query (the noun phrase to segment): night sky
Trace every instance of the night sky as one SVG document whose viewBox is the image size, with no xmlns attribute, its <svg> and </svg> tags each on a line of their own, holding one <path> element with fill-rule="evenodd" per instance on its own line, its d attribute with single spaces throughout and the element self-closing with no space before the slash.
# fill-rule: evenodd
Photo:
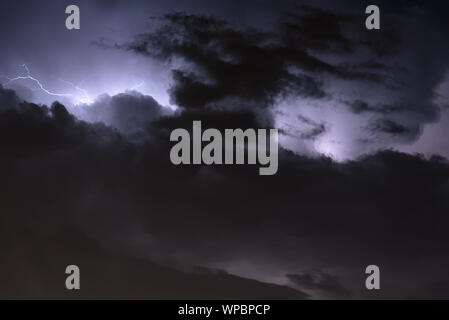
<svg viewBox="0 0 449 320">
<path fill-rule="evenodd" d="M 372 1 L 277 1 L 85 0 L 5 0 L 0 6 L 0 298 L 287 299 L 385 299 L 449 298 L 449 111 L 448 1 L 375 1 L 381 11 L 381 30 L 365 29 L 365 9 Z M 257 166 L 174 166 L 170 161 L 170 132 L 177 128 L 191 129 L 194 120 L 200 120 L 205 128 L 277 128 L 280 134 L 279 169 L 275 176 L 259 176 Z M 69 293 L 64 286 L 66 265 L 80 266 L 82 290 Z M 368 291 L 365 287 L 365 267 L 374 264 L 381 268 L 381 291 Z M 65 29 L 65 8 L 74 3 L 81 9 L 81 30 Z"/>
</svg>

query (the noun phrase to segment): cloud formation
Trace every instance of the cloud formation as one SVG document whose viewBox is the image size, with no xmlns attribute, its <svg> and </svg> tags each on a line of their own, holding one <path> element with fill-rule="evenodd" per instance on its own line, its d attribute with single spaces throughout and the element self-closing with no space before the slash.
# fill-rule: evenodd
<svg viewBox="0 0 449 320">
<path fill-rule="evenodd" d="M 161 26 L 155 32 L 139 35 L 134 42 L 117 47 L 162 60 L 183 59 L 186 64 L 184 69 L 173 69 L 174 83 L 171 90 L 171 96 L 174 102 L 180 106 L 188 108 L 199 108 L 228 99 L 236 98 L 242 103 L 250 101 L 259 107 L 270 107 L 281 95 L 290 94 L 315 98 L 322 98 L 326 95 L 319 75 L 326 74 L 346 79 L 381 81 L 380 77 L 374 73 L 354 71 L 354 66 L 340 66 L 321 59 L 310 53 L 352 53 L 356 50 L 354 39 L 348 39 L 341 30 L 344 24 L 354 18 L 339 17 L 322 10 L 303 6 L 297 15 L 293 14 L 274 31 L 264 31 L 253 29 L 242 30 L 234 28 L 222 20 L 209 16 L 202 16 L 179 13 L 166 14 L 160 19 Z M 362 41 L 363 45 L 378 54 L 379 45 L 371 46 Z M 326 27 L 329 23 L 336 26 L 330 29 Z"/>
<path fill-rule="evenodd" d="M 128 286 L 137 286 L 134 297 L 221 297 L 228 297 L 237 290 L 245 297 L 307 298 L 301 290 L 317 289 L 320 293 L 312 297 L 328 296 L 345 298 L 350 290 L 355 297 L 362 297 L 363 271 L 354 275 L 354 270 L 361 270 L 374 261 L 385 269 L 382 297 L 407 297 L 411 279 L 415 279 L 413 286 L 421 297 L 432 294 L 444 297 L 443 291 L 427 287 L 431 283 L 448 280 L 443 273 L 426 273 L 416 267 L 416 261 L 421 261 L 421 268 L 445 269 L 449 263 L 446 253 L 447 233 L 447 202 L 449 166 L 446 160 L 436 157 L 431 159 L 389 151 L 367 156 L 357 161 L 339 164 L 328 158 L 311 159 L 281 149 L 279 171 L 276 176 L 260 178 L 255 166 L 206 166 L 174 167 L 169 160 L 170 145 L 168 135 L 172 127 L 182 126 L 201 116 L 204 125 L 218 127 L 239 123 L 242 127 L 254 125 L 253 113 L 219 111 L 200 114 L 191 111 L 156 117 L 144 117 L 156 109 L 150 103 L 141 108 L 143 101 L 152 101 L 149 97 L 136 97 L 131 94 L 109 98 L 109 108 L 127 106 L 137 114 L 129 119 L 144 129 L 145 139 L 136 140 L 116 128 L 99 123 L 91 124 L 78 120 L 57 102 L 49 108 L 23 103 L 0 113 L 2 154 L 0 165 L 3 182 L 0 191 L 2 198 L 2 252 L 12 264 L 2 264 L 3 286 L 20 297 L 48 297 L 60 294 L 47 283 L 55 284 L 55 270 L 72 258 L 80 263 L 98 289 L 90 291 L 89 297 L 125 297 Z M 146 280 L 138 285 L 133 281 L 115 284 L 121 291 L 115 295 L 102 290 L 108 277 L 93 278 L 106 264 L 112 272 L 141 275 Z M 247 280 L 242 261 L 251 267 L 251 278 L 270 283 L 268 273 L 293 281 L 297 291 Z M 241 278 L 219 273 L 194 275 L 190 265 L 222 269 Z M 323 265 L 338 271 L 339 279 L 321 272 L 301 276 L 298 270 L 313 270 Z M 154 281 L 155 277 L 172 284 L 166 290 L 146 291 L 145 284 Z M 30 269 L 43 271 L 27 286 L 24 282 Z M 209 284 L 220 288 L 222 281 L 229 283 L 215 296 L 209 296 Z M 191 281 L 205 291 L 177 290 Z M 14 263 L 22 265 L 11 275 Z M 148 119 L 145 127 L 139 124 L 142 119 Z M 144 261 L 156 261 L 160 267 Z M 41 289 L 38 295 L 31 285 Z"/>
<path fill-rule="evenodd" d="M 31 60 L 46 82 L 64 72 L 80 79 L 87 73 L 101 73 L 95 80 L 85 81 L 94 92 L 107 92 L 90 105 L 69 106 L 63 101 L 41 105 L 35 95 L 22 88 L 0 88 L 0 250 L 4 263 L 0 264 L 0 296 L 19 298 L 75 298 L 62 288 L 65 265 L 79 263 L 83 274 L 83 298 L 243 298 L 247 299 L 360 298 L 448 298 L 448 257 L 449 161 L 438 155 L 418 155 L 412 147 L 428 124 L 439 120 L 444 101 L 448 62 L 444 12 L 424 5 L 409 7 L 397 2 L 382 5 L 382 31 L 374 33 L 363 30 L 364 12 L 352 9 L 354 2 L 338 3 L 324 0 L 321 8 L 307 6 L 291 7 L 271 1 L 264 4 L 289 9 L 279 16 L 258 3 L 237 1 L 255 15 L 256 8 L 263 8 L 262 23 L 232 24 L 232 15 L 211 15 L 200 7 L 193 13 L 171 13 L 152 20 L 153 29 L 146 24 L 152 2 L 136 0 L 136 8 L 121 0 L 83 3 L 96 15 L 85 22 L 122 21 L 119 30 L 102 24 L 94 34 L 84 33 L 77 38 L 58 31 L 57 9 L 46 14 L 47 7 L 34 2 L 28 11 L 56 24 L 39 30 L 40 22 L 29 20 L 37 34 L 23 44 L 13 40 L 29 33 L 30 25 L 10 32 L 11 17 L 30 16 L 9 14 L 1 19 L 9 45 L 1 54 L 0 65 L 4 70 Z M 191 129 L 193 120 L 201 120 L 203 128 L 278 128 L 282 134 L 278 174 L 268 177 L 258 176 L 258 166 L 173 166 L 170 161 L 170 132 L 177 128 Z M 372 263 L 381 266 L 382 291 L 375 293 L 364 290 L 365 268 Z M 146 94 L 126 90 L 142 75 L 148 83 Z M 0 14 L 22 8 L 25 2 L 17 0 Z M 172 104 L 162 100 L 166 82 L 171 84 L 168 91 Z M 393 150 L 398 144 L 411 146 L 409 154 Z M 62 40 L 67 38 L 71 45 L 59 56 Z M 56 78 L 51 86 L 64 85 Z M 268 26 L 266 20 L 278 21 Z"/>
<path fill-rule="evenodd" d="M 187 109 L 249 109 L 256 113 L 261 109 L 272 118 L 285 135 L 284 147 L 299 153 L 322 153 L 334 155 L 334 158 L 352 159 L 362 154 L 398 144 L 414 143 L 420 136 L 424 125 L 439 119 L 440 109 L 434 100 L 436 87 L 443 79 L 449 64 L 448 58 L 438 53 L 445 51 L 440 32 L 428 20 L 416 22 L 413 11 L 407 11 L 400 17 L 408 28 L 397 23 L 398 16 L 387 13 L 383 14 L 384 28 L 378 32 L 370 32 L 359 26 L 365 16 L 351 13 L 332 13 L 328 10 L 303 5 L 296 7 L 280 17 L 278 23 L 268 28 L 236 27 L 219 18 L 176 12 L 154 19 L 155 28 L 151 32 L 139 35 L 131 42 L 113 46 L 117 48 L 172 64 L 172 85 L 169 91 L 172 103 Z M 304 132 L 308 124 L 296 119 L 304 116 L 316 123 L 328 123 L 327 131 L 320 129 L 314 144 L 307 141 L 310 137 Z M 421 54 L 416 39 L 410 37 L 411 32 L 429 47 L 430 55 Z M 397 134 L 400 122 L 403 127 L 401 134 L 372 135 L 372 131 Z M 323 150 L 316 145 L 330 145 L 334 151 Z M 337 148 L 338 144 L 346 145 L 345 149 Z M 423 28 L 433 36 L 424 35 Z"/>
</svg>

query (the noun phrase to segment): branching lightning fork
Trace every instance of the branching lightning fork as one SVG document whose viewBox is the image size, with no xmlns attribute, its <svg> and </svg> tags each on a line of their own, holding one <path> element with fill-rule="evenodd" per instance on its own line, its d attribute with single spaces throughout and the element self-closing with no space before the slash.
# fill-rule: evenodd
<svg viewBox="0 0 449 320">
<path fill-rule="evenodd" d="M 27 64 L 23 64 L 19 66 L 26 71 L 26 75 L 20 75 L 13 78 L 4 75 L 0 75 L 0 77 L 9 80 L 1 85 L 4 86 L 16 81 L 25 80 L 30 80 L 36 84 L 37 88 L 30 88 L 31 90 L 36 91 L 41 91 L 48 95 L 58 97 L 68 97 L 76 100 L 76 104 L 91 104 L 95 101 L 89 95 L 86 89 L 81 87 L 82 81 L 77 85 L 69 81 L 62 79 L 57 79 L 60 81 L 70 86 L 74 91 L 67 93 L 59 93 L 51 91 L 44 86 L 40 80 L 32 76 Z M 145 85 L 145 81 L 141 81 L 141 82 L 127 90 L 132 91 L 137 90 Z"/>
<path fill-rule="evenodd" d="M 40 81 L 40 80 L 32 76 L 27 64 L 23 64 L 19 66 L 24 68 L 26 72 L 26 76 L 19 76 L 12 78 L 5 76 L 0 76 L 8 80 L 5 84 L 4 82 L 3 85 L 7 85 L 13 82 L 24 80 L 28 80 L 33 81 L 37 85 L 40 90 L 48 95 L 58 97 L 70 97 L 76 99 L 80 103 L 90 103 L 93 101 L 89 97 L 86 90 L 79 87 L 67 81 L 61 80 L 69 84 L 79 91 L 83 93 L 85 99 L 81 99 L 72 93 L 59 93 L 53 92 L 45 88 L 43 84 Z"/>
</svg>

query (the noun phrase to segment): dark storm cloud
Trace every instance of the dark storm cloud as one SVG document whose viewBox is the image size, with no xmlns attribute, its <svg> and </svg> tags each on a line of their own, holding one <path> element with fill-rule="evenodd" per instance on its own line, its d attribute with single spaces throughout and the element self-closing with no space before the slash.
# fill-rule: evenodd
<svg viewBox="0 0 449 320">
<path fill-rule="evenodd" d="M 363 45 L 344 35 L 342 24 L 355 24 L 355 17 L 350 18 L 333 15 L 325 11 L 304 6 L 299 8 L 298 15 L 292 14 L 273 31 L 263 31 L 255 29 L 238 29 L 231 26 L 224 21 L 210 16 L 191 15 L 184 13 L 174 13 L 165 15 L 160 22 L 160 27 L 154 32 L 141 35 L 131 44 L 115 46 L 157 59 L 168 60 L 175 58 L 183 58 L 187 64 L 186 68 L 173 70 L 174 83 L 170 92 L 174 103 L 187 108 L 199 108 L 231 98 L 237 98 L 241 101 L 252 101 L 259 107 L 271 106 L 278 97 L 290 94 L 314 98 L 321 98 L 327 95 L 323 88 L 321 76 L 325 74 L 348 80 L 367 80 L 379 82 L 381 78 L 375 73 L 369 72 L 362 73 L 356 70 L 332 64 L 316 57 L 310 51 L 318 53 L 336 53 L 352 54 Z M 368 47 L 372 51 L 378 50 L 379 46 Z M 330 29 L 328 23 L 336 26 Z"/>
<path fill-rule="evenodd" d="M 436 87 L 443 81 L 449 62 L 443 52 L 447 51 L 442 34 L 428 17 L 424 18 L 408 8 L 399 13 L 392 7 L 382 11 L 382 29 L 378 32 L 371 32 L 362 27 L 365 16 L 362 11 L 357 14 L 350 10 L 333 12 L 328 9 L 301 5 L 289 9 L 270 27 L 233 25 L 225 19 L 212 16 L 183 13 L 166 14 L 161 18 L 153 18 L 153 31 L 137 36 L 133 42 L 108 46 L 134 52 L 172 66 L 172 83 L 169 92 L 173 104 L 189 109 L 249 109 L 256 113 L 263 109 L 265 119 L 270 117 L 271 109 L 284 108 L 284 114 L 291 113 L 294 119 L 299 114 L 316 114 L 310 119 L 318 124 L 326 123 L 326 127 L 315 126 L 310 134 L 302 132 L 301 121 L 295 122 L 272 114 L 272 122 L 282 124 L 281 132 L 288 136 L 288 148 L 296 152 L 315 152 L 307 141 L 316 140 L 318 145 L 343 144 L 343 148 L 331 146 L 336 158 L 354 158 L 361 154 L 400 144 L 412 144 L 418 140 L 425 125 L 440 119 L 440 108 L 434 101 Z M 323 109 L 341 108 L 341 113 L 346 114 L 345 103 L 359 118 L 360 126 L 347 125 L 345 117 L 353 119 L 352 115 L 337 117 L 316 112 L 311 106 Z M 384 132 L 383 137 L 373 139 L 372 132 Z M 400 134 L 396 124 L 404 123 Z"/>
<path fill-rule="evenodd" d="M 280 149 L 280 169 L 278 174 L 262 181 L 255 167 L 197 166 L 177 167 L 170 164 L 168 134 L 172 128 L 191 125 L 192 119 L 202 118 L 204 126 L 224 127 L 237 122 L 241 127 L 254 126 L 258 121 L 251 112 L 239 111 L 208 112 L 193 110 L 155 118 L 147 117 L 144 133 L 148 138 L 133 142 L 116 129 L 100 124 L 88 124 L 77 119 L 58 103 L 47 109 L 25 103 L 1 113 L 0 170 L 2 177 L 1 243 L 3 256 L 13 264 L 2 264 L 3 287 L 21 297 L 45 297 L 67 295 L 55 289 L 59 268 L 72 258 L 80 263 L 88 278 L 83 281 L 90 289 L 86 297 L 195 297 L 237 297 L 230 293 L 240 291 L 243 297 L 304 298 L 305 294 L 220 273 L 199 274 L 156 266 L 146 260 L 157 261 L 160 265 L 183 266 L 188 265 L 219 266 L 233 261 L 263 261 L 281 275 L 290 274 L 308 264 L 308 251 L 313 250 L 313 259 L 323 265 L 341 270 L 342 279 L 319 272 L 319 281 L 306 282 L 311 275 L 291 278 L 334 296 L 347 297 L 348 291 L 358 292 L 363 284 L 363 268 L 373 262 L 386 269 L 382 297 L 406 297 L 409 280 L 413 277 L 417 287 L 436 281 L 448 281 L 444 273 L 421 274 L 415 267 L 416 260 L 447 269 L 449 262 L 446 252 L 448 218 L 449 166 L 446 160 L 436 157 L 430 159 L 388 151 L 343 164 L 338 164 L 327 158 L 311 159 Z M 159 109 L 143 101 L 152 100 L 130 94 L 110 98 L 134 103 L 135 116 L 128 120 L 140 122 L 138 115 L 152 114 Z M 115 272 L 130 274 L 128 282 L 114 282 L 121 292 L 105 290 L 107 280 L 114 278 Z M 30 269 L 43 271 L 24 284 Z M 351 280 L 352 270 L 361 270 L 362 279 Z M 211 285 L 218 289 L 216 296 L 209 296 Z M 108 274 L 97 277 L 107 265 Z M 33 293 L 33 286 L 41 288 L 40 294 Z M 394 280 L 397 285 L 393 288 L 386 285 Z M 255 262 L 252 278 L 258 273 Z M 149 286 L 155 280 L 160 286 Z M 68 228 L 75 232 L 60 232 Z"/>
<path fill-rule="evenodd" d="M 35 234 L 24 229 L 15 230 L 15 235 L 9 230 L 0 227 L 3 239 L 13 236 L 20 237 L 19 241 L 0 244 L 6 263 L 0 265 L 2 285 L 0 292 L 0 299 L 179 299 L 254 299 L 280 299 L 291 300 L 303 299 L 309 296 L 299 291 L 273 284 L 264 283 L 204 268 L 193 272 L 185 272 L 172 268 L 153 263 L 147 260 L 123 255 L 118 255 L 101 247 L 82 233 L 63 227 L 57 232 L 49 226 L 49 234 L 41 234 L 37 239 Z M 61 284 L 65 282 L 64 269 L 75 261 L 82 270 L 82 291 L 70 292 Z M 41 248 L 45 246 L 45 254 Z M 11 223 L 17 228 L 17 223 Z"/>
<path fill-rule="evenodd" d="M 408 135 L 414 137 L 420 132 L 420 128 L 416 126 L 414 127 L 409 127 L 393 120 L 387 119 L 380 119 L 373 122 L 369 128 L 372 132 L 377 133 L 375 132 L 385 133 L 391 135 Z"/>
<path fill-rule="evenodd" d="M 388 28 L 386 32 L 373 34 L 362 28 L 355 28 L 356 24 L 360 24 L 361 16 L 352 14 L 333 13 L 325 9 L 309 6 L 302 5 L 296 7 L 296 14 L 293 10 L 285 15 L 289 18 L 281 23 L 282 35 L 286 40 L 286 42 L 294 44 L 305 49 L 323 53 L 322 52 L 344 54 L 355 53 L 360 50 L 361 46 L 366 48 L 373 52 L 377 58 L 395 53 L 401 45 L 401 40 L 394 28 Z"/>
<path fill-rule="evenodd" d="M 323 123 L 317 123 L 314 121 L 310 119 L 303 116 L 298 116 L 298 120 L 302 122 L 309 127 L 311 128 L 306 131 L 301 133 L 301 137 L 304 139 L 311 140 L 315 139 L 319 136 L 326 132 L 326 125 Z"/>
<path fill-rule="evenodd" d="M 141 146 L 130 143 L 115 129 L 101 124 L 87 124 L 68 113 L 64 106 L 56 103 L 49 108 L 24 102 L 19 105 L 3 108 L 0 114 L 0 171 L 4 179 L 0 189 L 2 197 L 0 246 L 5 263 L 0 264 L 2 288 L 0 294 L 2 298 L 176 298 L 204 298 L 229 299 L 237 297 L 234 293 L 239 292 L 241 299 L 301 299 L 307 296 L 300 291 L 237 277 L 223 272 L 213 272 L 202 269 L 194 273 L 181 271 L 131 257 L 124 253 L 117 254 L 116 243 L 109 242 L 116 237 L 115 223 L 127 225 L 134 215 L 120 210 L 136 210 L 139 206 L 133 206 L 133 191 L 138 191 L 138 197 L 148 198 L 141 209 L 153 211 L 166 200 L 156 201 L 154 207 L 147 205 L 156 200 L 143 195 L 152 191 L 139 183 L 141 174 L 147 176 L 146 169 L 151 169 L 152 183 L 169 186 L 164 180 L 168 165 L 157 166 L 160 153 L 155 146 Z M 83 270 L 84 294 L 73 296 L 60 285 L 62 271 L 75 260 Z M 109 107 L 114 108 L 124 99 L 135 104 L 130 106 L 139 115 L 145 116 L 149 113 L 156 113 L 152 104 L 145 103 L 146 108 L 141 108 L 143 97 L 120 95 L 109 99 Z M 137 153 L 140 157 L 151 154 L 152 161 L 132 166 L 131 160 L 137 160 Z M 113 250 L 106 250 L 97 242 L 103 237 Z M 0 89 L 0 96 L 14 96 L 12 92 Z M 124 267 L 128 275 L 124 281 L 116 280 L 117 276 L 123 275 Z M 109 198 L 114 189 L 118 192 L 118 201 Z M 92 239 L 92 230 L 98 236 L 98 228 L 102 229 L 98 238 Z M 112 281 L 114 290 L 108 290 Z M 128 179 L 134 180 L 131 184 L 126 183 Z M 140 118 L 132 118 L 139 124 Z M 28 278 L 31 269 L 34 276 Z M 93 203 L 89 199 L 95 194 Z M 152 119 L 146 118 L 148 125 Z"/>
<path fill-rule="evenodd" d="M 351 103 L 347 103 L 351 110 L 355 113 L 359 114 L 367 112 L 382 114 L 400 113 L 406 111 L 412 111 L 416 109 L 410 105 L 406 106 L 400 105 L 373 105 L 361 100 L 357 100 Z"/>
<path fill-rule="evenodd" d="M 296 13 L 288 13 L 288 21 L 281 24 L 282 31 L 283 36 L 287 38 L 289 42 L 296 44 L 305 48 L 321 52 L 332 52 L 347 53 L 354 52 L 353 43 L 343 35 L 342 25 L 353 22 L 354 17 L 334 14 L 322 9 L 304 6 L 299 6 Z"/>
<path fill-rule="evenodd" d="M 54 103 L 51 108 L 43 107 L 34 104 L 22 103 L 18 107 L 10 109 L 0 114 L 0 136 L 3 156 L 30 155 L 48 152 L 50 150 L 56 149 L 73 148 L 80 144 L 87 139 L 88 132 L 85 124 L 77 123 L 74 116 L 68 113 L 64 106 L 58 103 Z"/>
<path fill-rule="evenodd" d="M 0 107 L 0 111 L 3 111 L 7 109 L 16 107 L 21 101 L 20 99 L 13 90 L 9 90 L 5 89 L 0 85 Z"/>
<path fill-rule="evenodd" d="M 105 95 L 100 97 L 92 104 L 84 108 L 85 116 L 92 122 L 103 122 L 116 128 L 125 133 L 131 133 L 145 128 L 148 123 L 160 117 L 171 113 L 170 109 L 160 106 L 156 100 L 149 96 L 146 96 L 136 92 L 128 92 L 130 93 L 116 95 L 112 97 Z"/>
<path fill-rule="evenodd" d="M 0 89 L 0 249 L 4 263 L 0 264 L 0 296 L 24 298 L 73 297 L 63 287 L 65 265 L 80 264 L 84 280 L 80 298 L 308 298 L 301 290 L 319 291 L 333 297 L 395 298 L 412 297 L 447 297 L 449 258 L 447 251 L 449 219 L 449 163 L 439 156 L 429 158 L 392 151 L 380 151 L 343 164 L 326 157 L 308 158 L 280 148 L 278 175 L 260 178 L 255 166 L 173 166 L 169 160 L 171 130 L 180 127 L 190 129 L 193 120 L 201 120 L 204 128 L 271 128 L 275 122 L 270 110 L 278 98 L 290 95 L 333 103 L 325 82 L 332 79 L 356 91 L 364 83 L 381 102 L 357 96 L 349 103 L 357 115 L 369 115 L 368 133 L 387 135 L 391 141 L 411 141 L 419 134 L 420 124 L 437 119 L 438 108 L 429 101 L 447 66 L 447 47 L 433 29 L 410 26 L 409 38 L 403 39 L 386 23 L 386 32 L 370 35 L 360 28 L 361 21 L 348 14 L 332 14 L 330 10 L 300 7 L 298 11 L 283 18 L 273 30 L 231 26 L 226 20 L 202 15 L 170 14 L 158 21 L 161 29 L 143 35 L 127 46 L 117 46 L 162 61 L 182 59 L 183 67 L 173 70 L 172 99 L 183 108 L 171 113 L 151 97 L 134 93 L 100 97 L 91 107 L 79 107 L 94 123 L 82 122 L 58 102 L 48 107 L 21 101 L 11 90 Z M 9 65 L 18 52 L 41 65 L 41 70 L 58 69 L 52 61 L 59 57 L 65 66 L 68 61 L 88 61 L 95 65 L 104 60 L 107 66 L 118 65 L 121 72 L 106 75 L 113 84 L 121 78 L 124 59 L 101 55 L 99 59 L 69 59 L 65 53 L 78 52 L 76 36 L 58 32 L 74 42 L 60 57 L 61 45 L 54 45 L 47 25 L 35 38 L 46 54 L 17 48 L 16 36 L 6 27 L 8 43 L 15 44 L 1 62 Z M 321 119 L 294 116 L 295 121 L 305 128 L 301 138 L 314 140 L 327 133 L 331 125 Z M 250 278 L 285 277 L 296 289 L 262 283 L 207 268 L 211 266 L 243 274 L 239 263 L 250 267 Z M 364 267 L 374 263 L 381 267 L 382 290 L 377 295 L 364 291 Z M 103 13 L 130 7 L 127 2 L 98 2 Z M 381 85 L 400 97 L 396 99 L 380 95 L 371 85 Z M 8 24 L 14 16 L 2 10 L 0 22 Z M 369 57 L 354 61 L 349 58 L 367 49 Z M 88 29 L 79 38 L 90 44 L 93 37 Z M 349 63 L 336 63 L 333 58 L 348 57 Z M 88 23 L 100 21 L 94 10 Z M 106 41 L 100 41 L 103 50 L 109 46 Z M 339 270 L 334 275 L 321 270 Z M 191 266 L 207 267 L 192 271 Z M 32 47 L 30 38 L 24 45 Z"/>
<path fill-rule="evenodd" d="M 436 282 L 432 282 L 421 287 L 416 288 L 416 292 L 412 292 L 407 298 L 412 299 L 422 299 L 422 296 L 424 296 L 426 300 L 437 300 L 448 299 L 444 297 L 449 297 L 449 281 L 440 281 Z M 415 293 L 417 292 L 423 293 L 420 295 Z"/>
</svg>

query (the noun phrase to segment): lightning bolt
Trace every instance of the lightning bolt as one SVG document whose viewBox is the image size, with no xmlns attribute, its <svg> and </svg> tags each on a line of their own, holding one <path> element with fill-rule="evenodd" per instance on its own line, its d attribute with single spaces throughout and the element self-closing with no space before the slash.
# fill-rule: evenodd
<svg viewBox="0 0 449 320">
<path fill-rule="evenodd" d="M 71 86 L 76 90 L 80 92 L 85 97 L 82 99 L 77 98 L 80 102 L 90 104 L 94 102 L 90 97 L 86 89 L 81 88 L 80 86 L 83 81 L 80 84 L 76 85 L 71 82 L 67 81 L 68 80 L 58 79 L 62 82 L 67 84 Z"/>
<path fill-rule="evenodd" d="M 21 80 L 30 80 L 36 83 L 39 88 L 48 95 L 60 97 L 73 97 L 73 94 L 67 93 L 56 93 L 46 89 L 40 81 L 32 76 L 31 75 L 30 71 L 26 64 L 23 64 L 19 66 L 22 67 L 26 70 L 27 75 L 25 76 L 18 76 L 14 78 L 4 77 L 8 79 L 8 82 L 7 82 L 2 85 L 7 85 L 13 82 Z"/>
<path fill-rule="evenodd" d="M 58 97 L 68 97 L 73 99 L 76 101 L 75 105 L 80 104 L 91 104 L 95 101 L 89 95 L 86 89 L 82 88 L 81 85 L 84 81 L 82 81 L 77 85 L 69 81 L 62 79 L 57 79 L 60 81 L 68 85 L 75 90 L 78 94 L 73 93 L 62 93 L 54 92 L 46 88 L 39 79 L 35 78 L 26 64 L 23 64 L 18 67 L 25 69 L 26 75 L 20 75 L 14 78 L 9 77 L 4 75 L 0 75 L 0 77 L 9 80 L 1 85 L 5 86 L 12 83 L 17 81 L 26 80 L 30 80 L 36 84 L 37 88 L 30 88 L 31 90 L 36 91 L 41 91 L 48 95 Z M 141 82 L 134 86 L 129 89 L 131 92 L 138 89 L 145 85 L 145 81 L 141 81 Z"/>
<path fill-rule="evenodd" d="M 58 97 L 69 97 L 77 100 L 78 103 L 92 103 L 93 101 L 89 96 L 86 90 L 79 87 L 70 82 L 64 80 L 60 80 L 70 85 L 83 94 L 84 100 L 79 98 L 72 93 L 59 93 L 51 91 L 43 86 L 40 80 L 32 76 L 27 64 L 23 64 L 19 66 L 23 68 L 26 72 L 26 76 L 18 76 L 14 78 L 11 78 L 7 76 L 0 76 L 3 78 L 7 79 L 8 81 L 2 84 L 4 86 L 16 81 L 25 80 L 29 80 L 34 82 L 41 91 L 48 95 Z"/>
</svg>

